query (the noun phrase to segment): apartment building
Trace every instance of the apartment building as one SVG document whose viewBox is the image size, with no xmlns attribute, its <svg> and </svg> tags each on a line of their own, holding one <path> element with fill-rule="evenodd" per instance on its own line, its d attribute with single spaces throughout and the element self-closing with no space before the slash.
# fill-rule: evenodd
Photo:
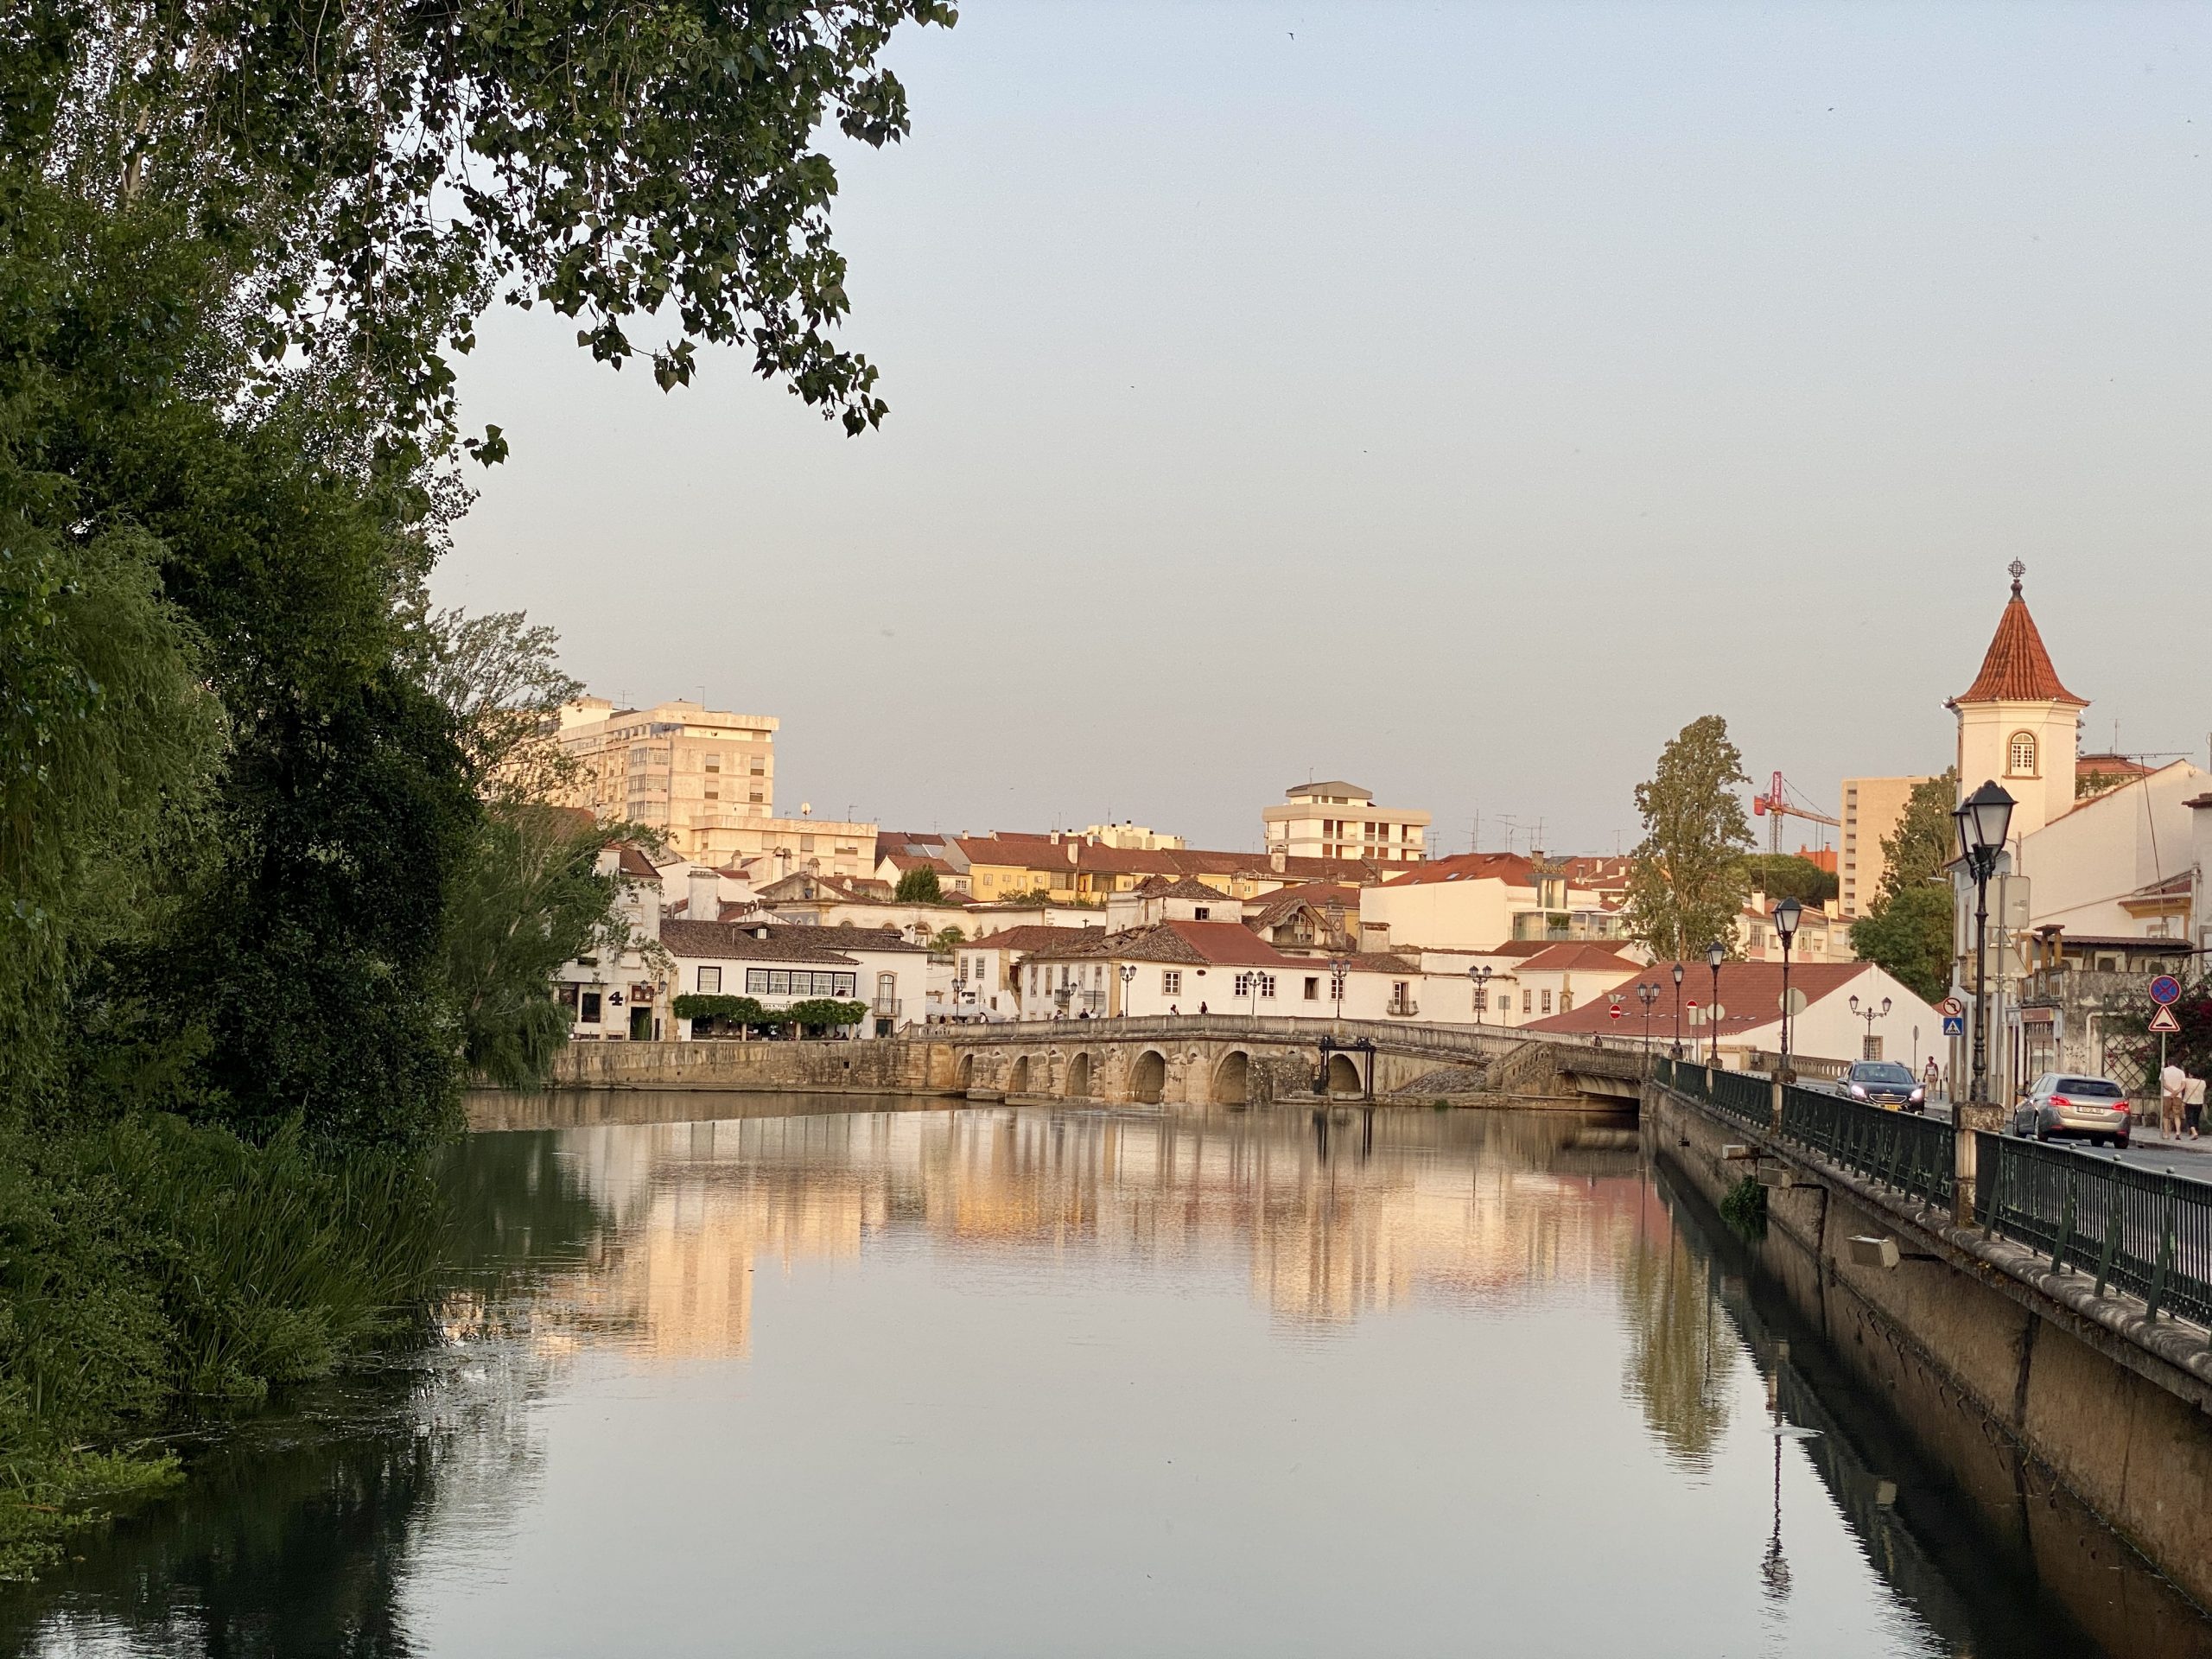
<svg viewBox="0 0 2212 1659">
<path fill-rule="evenodd" d="M 1845 778 L 1841 782 L 1841 843 L 1837 870 L 1840 914 L 1847 920 L 1866 913 L 1877 899 L 1887 864 L 1881 842 L 1895 836 L 1913 788 L 1928 780 L 1925 776 Z"/>
<path fill-rule="evenodd" d="M 1421 810 L 1379 807 L 1370 791 L 1340 780 L 1301 785 L 1287 791 L 1285 804 L 1263 809 L 1262 817 L 1267 848 L 1292 856 L 1336 859 L 1363 859 L 1378 862 L 1418 862 L 1426 857 L 1426 836 L 1433 817 Z"/>
<path fill-rule="evenodd" d="M 720 862 L 738 852 L 762 850 L 742 846 L 726 833 L 740 823 L 773 818 L 773 737 L 779 722 L 772 717 L 710 709 L 697 702 L 680 699 L 646 709 L 617 709 L 606 698 L 582 698 L 563 708 L 558 740 L 563 750 L 579 762 L 582 777 L 569 804 L 588 807 L 603 820 L 637 823 L 664 832 L 672 849 L 690 858 Z"/>
</svg>

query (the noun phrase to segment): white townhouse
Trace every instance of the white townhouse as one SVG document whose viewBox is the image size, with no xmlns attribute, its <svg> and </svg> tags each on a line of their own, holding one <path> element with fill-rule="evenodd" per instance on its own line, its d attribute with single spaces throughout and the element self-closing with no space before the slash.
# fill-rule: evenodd
<svg viewBox="0 0 2212 1659">
<path fill-rule="evenodd" d="M 892 1036 L 902 1024 L 921 1020 L 925 1002 L 929 952 L 891 930 L 816 926 L 772 922 L 750 917 L 731 922 L 664 921 L 661 927 L 661 944 L 675 964 L 673 995 L 715 995 L 751 997 L 772 1011 L 818 997 L 865 1002 L 869 1009 L 862 1031 L 875 1037 Z M 678 1019 L 671 1035 L 683 1041 L 691 1039 L 690 1021 Z"/>
</svg>

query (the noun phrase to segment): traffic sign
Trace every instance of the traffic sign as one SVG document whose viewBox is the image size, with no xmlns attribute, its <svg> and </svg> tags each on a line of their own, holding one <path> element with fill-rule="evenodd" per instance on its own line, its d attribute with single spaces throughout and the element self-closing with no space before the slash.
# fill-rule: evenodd
<svg viewBox="0 0 2212 1659">
<path fill-rule="evenodd" d="M 1948 996 L 1938 1004 L 1938 1013 L 1948 1019 L 1962 1017 L 1966 1010 L 1964 1002 L 1957 996 Z"/>
<path fill-rule="evenodd" d="M 1609 1008 L 1609 1017 L 1617 1020 L 1623 1017 L 1623 1009 L 1619 1002 L 1613 1002 Z"/>
<path fill-rule="evenodd" d="M 2170 1006 L 2161 1006 L 2149 1022 L 2148 1030 L 2152 1033 L 2164 1034 L 2178 1033 L 2180 1029 L 2179 1024 Z"/>
<path fill-rule="evenodd" d="M 2151 1001 L 2163 1007 L 2170 1006 L 2178 1001 L 2182 993 L 2182 987 L 2178 980 L 2171 975 L 2159 975 L 2152 981 L 2149 988 Z"/>
<path fill-rule="evenodd" d="M 1966 1022 L 1962 1014 L 1956 1015 L 1946 1014 L 1942 1020 L 1942 1034 L 1947 1037 L 1958 1037 L 1966 1035 Z"/>
</svg>

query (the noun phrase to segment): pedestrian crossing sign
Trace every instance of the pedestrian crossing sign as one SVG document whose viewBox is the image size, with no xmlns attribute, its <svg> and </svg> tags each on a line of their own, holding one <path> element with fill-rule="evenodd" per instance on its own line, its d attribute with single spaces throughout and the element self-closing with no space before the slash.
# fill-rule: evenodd
<svg viewBox="0 0 2212 1659">
<path fill-rule="evenodd" d="M 1966 1023 L 1963 1015 L 1946 1014 L 1942 1019 L 1942 1034 L 1947 1037 L 1957 1037 L 1965 1035 Z"/>
</svg>

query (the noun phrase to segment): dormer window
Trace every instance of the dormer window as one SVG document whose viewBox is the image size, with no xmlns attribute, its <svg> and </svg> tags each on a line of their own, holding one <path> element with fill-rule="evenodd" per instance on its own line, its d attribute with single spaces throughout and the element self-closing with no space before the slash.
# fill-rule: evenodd
<svg viewBox="0 0 2212 1659">
<path fill-rule="evenodd" d="M 2007 747 L 2008 775 L 2018 777 L 2034 777 L 2037 771 L 2037 747 L 2036 736 L 2031 732 L 2018 731 L 2010 737 Z"/>
</svg>

